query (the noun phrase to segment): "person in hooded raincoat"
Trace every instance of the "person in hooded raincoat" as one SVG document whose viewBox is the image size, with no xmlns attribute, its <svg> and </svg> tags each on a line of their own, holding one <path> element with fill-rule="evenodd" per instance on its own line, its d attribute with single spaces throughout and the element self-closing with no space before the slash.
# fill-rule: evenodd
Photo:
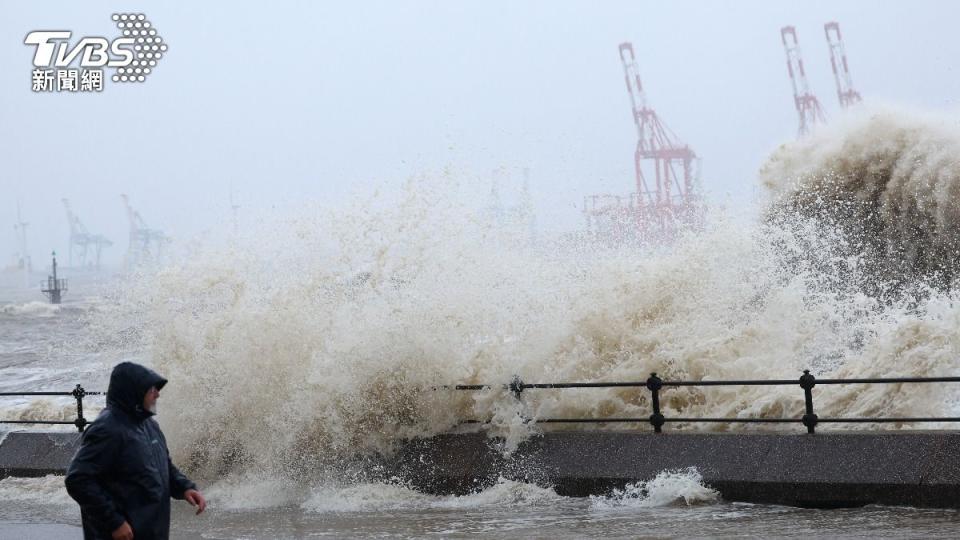
<svg viewBox="0 0 960 540">
<path fill-rule="evenodd" d="M 163 432 L 154 418 L 156 398 L 167 381 L 152 370 L 132 362 L 124 362 L 116 365 L 111 374 L 105 408 L 84 432 L 81 443 L 68 468 L 65 482 L 68 493 L 80 506 L 85 539 L 141 540 L 167 539 L 169 535 L 171 497 L 186 500 L 197 507 L 198 514 L 205 509 L 206 502 L 194 484 L 171 463 Z"/>
</svg>

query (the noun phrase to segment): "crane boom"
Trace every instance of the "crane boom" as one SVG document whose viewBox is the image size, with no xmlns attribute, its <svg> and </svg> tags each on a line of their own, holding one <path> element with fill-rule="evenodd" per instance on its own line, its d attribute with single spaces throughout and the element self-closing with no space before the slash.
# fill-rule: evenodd
<svg viewBox="0 0 960 540">
<path fill-rule="evenodd" d="M 792 26 L 786 26 L 781 29 L 781 37 L 787 59 L 787 66 L 792 86 L 795 105 L 799 118 L 799 125 L 798 132 L 801 137 L 811 131 L 815 125 L 825 123 L 826 119 L 818 100 L 809 88 L 797 36 L 796 29 Z"/>
<path fill-rule="evenodd" d="M 846 109 L 862 101 L 860 94 L 854 88 L 849 70 L 845 48 L 838 22 L 829 22 L 824 25 L 825 34 L 830 54 L 831 66 L 835 81 L 838 99 L 841 106 Z"/>
</svg>

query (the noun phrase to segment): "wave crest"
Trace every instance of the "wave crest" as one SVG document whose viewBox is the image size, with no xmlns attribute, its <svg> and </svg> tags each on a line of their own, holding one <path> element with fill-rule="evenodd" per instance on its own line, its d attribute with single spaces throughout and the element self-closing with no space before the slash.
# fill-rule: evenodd
<svg viewBox="0 0 960 540">
<path fill-rule="evenodd" d="M 817 218 L 824 227 L 836 228 L 845 234 L 846 253 L 859 255 L 877 280 L 888 280 L 899 286 L 921 279 L 946 287 L 953 280 L 960 257 L 960 131 L 945 118 L 887 108 L 862 111 L 809 137 L 780 146 L 761 170 L 761 180 L 774 195 L 778 207 Z"/>
<path fill-rule="evenodd" d="M 705 485 L 701 474 L 694 466 L 684 469 L 659 472 L 656 477 L 648 481 L 629 484 L 622 489 L 618 489 L 606 496 L 590 496 L 591 507 L 595 509 L 665 507 L 663 506 L 709 504 L 719 502 L 720 498 L 719 492 Z"/>
</svg>

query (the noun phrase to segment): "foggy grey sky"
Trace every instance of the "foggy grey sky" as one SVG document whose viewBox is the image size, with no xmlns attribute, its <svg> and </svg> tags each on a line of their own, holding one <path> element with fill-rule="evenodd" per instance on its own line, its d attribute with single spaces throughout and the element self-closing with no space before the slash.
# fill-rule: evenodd
<svg viewBox="0 0 960 540">
<path fill-rule="evenodd" d="M 498 167 L 531 169 L 531 185 L 541 228 L 567 231 L 582 226 L 581 204 L 585 194 L 632 191 L 635 135 L 616 45 L 632 40 L 649 100 L 669 126 L 703 158 L 703 183 L 713 203 L 751 199 L 757 170 L 771 149 L 795 136 L 797 123 L 778 30 L 785 24 L 796 25 L 811 85 L 830 118 L 839 115 L 822 24 L 837 20 L 843 31 L 854 84 L 866 99 L 955 113 L 960 84 L 955 64 L 960 55 L 954 27 L 960 10 L 955 2 L 859 1 L 412 2 L 22 2 L 0 1 L 0 269 L 12 263 L 17 247 L 13 229 L 17 200 L 23 205 L 33 260 L 38 268 L 51 248 L 66 253 L 68 229 L 60 199 L 66 196 L 91 231 L 104 233 L 116 243 L 104 253 L 106 262 L 120 262 L 126 247 L 127 223 L 119 195 L 126 192 L 149 224 L 182 239 L 207 229 L 228 227 L 228 192 L 232 189 L 243 216 L 260 209 L 293 207 L 305 199 L 333 204 L 416 174 L 449 166 L 481 176 Z M 102 94 L 33 94 L 29 88 L 33 48 L 22 43 L 29 31 L 66 29 L 78 36 L 117 36 L 110 14 L 120 10 L 146 13 L 171 48 L 145 84 L 107 84 Z"/>
</svg>

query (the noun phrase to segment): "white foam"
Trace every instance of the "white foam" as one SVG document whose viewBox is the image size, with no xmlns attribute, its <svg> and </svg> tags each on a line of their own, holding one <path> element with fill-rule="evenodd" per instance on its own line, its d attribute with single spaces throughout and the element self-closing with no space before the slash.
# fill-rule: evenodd
<svg viewBox="0 0 960 540">
<path fill-rule="evenodd" d="M 32 301 L 21 304 L 7 304 L 0 306 L 0 313 L 12 316 L 23 316 L 46 317 L 50 317 L 57 314 L 61 310 L 61 305 L 57 305 L 38 301 Z"/>
<path fill-rule="evenodd" d="M 69 496 L 64 485 L 64 476 L 49 475 L 41 478 L 20 478 L 10 477 L 0 480 L 0 503 L 11 503 L 26 502 L 50 505 L 71 505 L 76 504 Z"/>
<path fill-rule="evenodd" d="M 720 501 L 720 493 L 705 485 L 702 476 L 694 466 L 683 470 L 663 471 L 650 481 L 631 484 L 606 496 L 590 496 L 591 508 L 602 510 L 617 508 L 644 508 L 683 505 L 711 504 Z"/>
<path fill-rule="evenodd" d="M 389 452 L 401 440 L 445 432 L 466 419 L 492 420 L 483 430 L 506 438 L 508 451 L 540 429 L 584 429 L 580 426 L 539 426 L 522 418 L 649 416 L 649 391 L 635 388 L 524 391 L 521 403 L 505 388 L 476 392 L 436 389 L 440 385 L 459 383 L 508 383 L 515 374 L 527 382 L 644 380 L 652 371 L 670 379 L 796 378 L 807 367 L 820 376 L 952 375 L 960 366 L 960 297 L 952 291 L 934 291 L 920 298 L 882 299 L 865 295 L 857 286 L 858 260 L 832 255 L 843 237 L 810 221 L 744 223 L 715 212 L 703 232 L 687 234 L 669 249 L 637 247 L 613 248 L 545 241 L 537 247 L 500 235 L 446 191 L 449 179 L 413 181 L 402 193 L 330 212 L 315 210 L 263 226 L 260 238 L 226 251 L 198 246 L 188 259 L 129 285 L 94 316 L 93 329 L 109 340 L 126 335 L 123 347 L 146 347 L 146 359 L 172 382 L 164 388 L 160 419 L 177 460 L 192 459 L 202 473 L 311 471 L 364 452 Z M 804 396 L 798 387 L 665 388 L 661 398 L 665 416 L 801 417 Z M 835 386 L 818 391 L 817 413 L 823 416 L 930 416 L 943 414 L 952 395 L 946 385 L 932 385 L 922 393 L 903 385 Z M 674 426 L 669 429 L 756 429 L 748 425 Z M 763 429 L 799 429 L 794 425 Z"/>
<path fill-rule="evenodd" d="M 500 478 L 495 485 L 475 493 L 457 497 L 445 497 L 438 506 L 452 508 L 469 508 L 490 506 L 531 507 L 550 505 L 564 499 L 551 488 L 543 487 L 533 484 Z"/>
<path fill-rule="evenodd" d="M 551 489 L 516 481 L 500 478 L 493 486 L 471 494 L 460 496 L 434 496 L 421 493 L 397 483 L 360 483 L 336 486 L 323 486 L 313 489 L 310 496 L 300 507 L 308 511 L 320 513 L 377 511 L 411 509 L 471 509 L 487 507 L 534 507 L 553 503 L 564 499 Z"/>
<path fill-rule="evenodd" d="M 301 508 L 309 512 L 324 513 L 370 511 L 376 511 L 421 508 L 426 508 L 436 504 L 439 498 L 419 493 L 402 485 L 375 483 L 358 483 L 344 486 L 322 486 L 314 489 L 307 500 L 301 504 Z"/>
<path fill-rule="evenodd" d="M 19 403 L 0 405 L 0 418 L 8 420 L 23 420 L 74 421 L 77 416 L 76 402 L 40 398 L 25 400 Z M 84 415 L 89 420 L 94 419 L 103 407 L 85 404 Z"/>
<path fill-rule="evenodd" d="M 226 510 L 249 510 L 289 506 L 301 502 L 305 496 L 306 490 L 287 480 L 276 478 L 269 478 L 252 474 L 222 478 L 204 489 L 204 493 L 212 508 L 218 508 Z"/>
</svg>

